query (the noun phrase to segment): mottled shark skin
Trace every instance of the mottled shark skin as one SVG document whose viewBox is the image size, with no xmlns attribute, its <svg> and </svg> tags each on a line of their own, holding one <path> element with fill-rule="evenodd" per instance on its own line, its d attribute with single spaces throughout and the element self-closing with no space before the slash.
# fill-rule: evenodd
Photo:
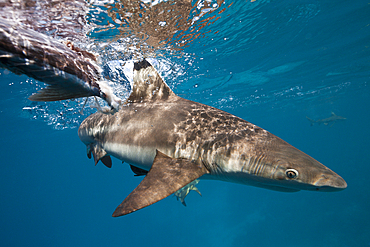
<svg viewBox="0 0 370 247">
<path fill-rule="evenodd" d="M 325 125 L 329 125 L 329 123 L 331 123 L 330 127 L 332 127 L 337 121 L 341 121 L 346 120 L 346 118 L 341 116 L 336 115 L 334 112 L 331 112 L 331 116 L 327 118 L 323 119 L 320 119 L 314 120 L 306 116 L 306 117 L 310 122 L 312 127 L 315 123 L 321 124 L 322 123 Z"/>
<path fill-rule="evenodd" d="M 113 216 L 125 215 L 152 204 L 174 193 L 197 178 L 221 180 L 285 192 L 293 192 L 301 190 L 324 191 L 338 191 L 346 188 L 347 184 L 340 176 L 308 155 L 295 148 L 286 142 L 265 130 L 236 116 L 210 106 L 184 99 L 174 94 L 151 65 L 145 60 L 134 64 L 134 79 L 132 92 L 126 103 L 117 112 L 108 114 L 99 112 L 90 116 L 83 121 L 78 131 L 80 139 L 88 148 L 88 153 L 93 152 L 95 163 L 101 160 L 108 166 L 112 165 L 109 156 L 115 157 L 137 168 L 138 175 L 144 175 L 147 170 L 147 175 L 139 185 L 117 208 Z"/>
</svg>

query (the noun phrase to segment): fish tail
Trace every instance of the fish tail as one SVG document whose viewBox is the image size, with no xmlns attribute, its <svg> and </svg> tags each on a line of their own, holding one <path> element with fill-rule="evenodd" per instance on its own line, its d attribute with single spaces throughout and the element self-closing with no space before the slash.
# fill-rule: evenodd
<svg viewBox="0 0 370 247">
<path fill-rule="evenodd" d="M 101 69 L 96 63 L 96 57 L 91 53 L 73 46 L 72 42 L 60 42 L 53 38 L 16 24 L 12 23 L 0 17 L 0 67 L 5 68 L 17 74 L 24 74 L 37 80 L 46 83 L 47 86 L 28 98 L 33 101 L 54 101 L 70 99 L 93 96 L 99 97 L 106 101 L 111 107 L 116 108 L 121 104 L 120 99 L 113 94 L 113 90 L 107 83 L 103 81 L 100 74 Z"/>
</svg>

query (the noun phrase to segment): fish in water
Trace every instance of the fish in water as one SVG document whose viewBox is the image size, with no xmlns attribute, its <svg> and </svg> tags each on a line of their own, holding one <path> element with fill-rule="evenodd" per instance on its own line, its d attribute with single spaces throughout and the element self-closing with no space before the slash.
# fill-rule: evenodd
<svg viewBox="0 0 370 247">
<path fill-rule="evenodd" d="M 306 117 L 310 122 L 312 127 L 315 123 L 321 124 L 322 123 L 325 125 L 329 125 L 329 123 L 331 123 L 330 127 L 332 127 L 337 121 L 341 121 L 346 120 L 346 118 L 341 116 L 336 115 L 334 112 L 331 112 L 331 116 L 327 118 L 323 119 L 314 120 L 306 116 Z"/>
<path fill-rule="evenodd" d="M 0 66 L 7 68 L 16 73 L 24 74 L 45 82 L 50 86 L 30 98 L 44 101 L 93 96 L 101 97 L 111 105 L 111 112 L 98 112 L 87 117 L 80 125 L 78 135 L 87 148 L 87 154 L 89 158 L 93 157 L 96 165 L 100 161 L 108 167 L 112 167 L 111 155 L 129 164 L 135 175 L 146 175 L 141 182 L 114 211 L 113 216 L 122 216 L 146 207 L 173 194 L 185 205 L 184 198 L 192 190 L 199 191 L 195 186 L 199 179 L 213 179 L 254 186 L 284 192 L 295 192 L 301 190 L 324 191 L 338 191 L 346 188 L 347 184 L 340 176 L 319 162 L 267 131 L 238 117 L 210 106 L 184 99 L 176 95 L 168 86 L 149 62 L 145 60 L 134 63 L 132 92 L 124 104 L 110 91 L 104 91 L 99 76 L 99 72 L 88 58 L 89 53 L 77 52 L 77 48 L 68 47 L 46 36 L 31 30 L 27 30 L 0 19 Z"/>
<path fill-rule="evenodd" d="M 91 115 L 82 122 L 78 131 L 80 139 L 87 147 L 88 157 L 92 154 L 96 163 L 100 160 L 108 167 L 112 166 L 111 155 L 137 168 L 139 173 L 147 173 L 142 181 L 115 210 L 113 216 L 125 215 L 150 205 L 176 192 L 196 179 L 214 179 L 255 186 L 278 191 L 291 192 L 302 190 L 325 191 L 337 191 L 346 188 L 347 184 L 339 175 L 309 156 L 269 132 L 233 115 L 215 108 L 179 97 L 171 90 L 148 61 L 144 60 L 134 64 L 134 69 L 132 93 L 120 110 L 110 114 L 99 112 Z"/>
</svg>

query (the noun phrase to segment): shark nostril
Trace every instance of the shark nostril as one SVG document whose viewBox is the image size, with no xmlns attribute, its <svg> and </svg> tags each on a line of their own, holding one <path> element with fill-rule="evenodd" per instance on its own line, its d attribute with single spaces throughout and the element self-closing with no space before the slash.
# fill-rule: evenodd
<svg viewBox="0 0 370 247">
<path fill-rule="evenodd" d="M 324 174 L 321 176 L 325 179 L 329 179 L 329 177 Z"/>
<path fill-rule="evenodd" d="M 327 174 L 322 174 L 313 184 L 318 187 L 314 190 L 327 191 L 336 191 L 344 189 L 347 187 L 347 184 L 343 178 L 336 174 L 331 175 Z"/>
</svg>

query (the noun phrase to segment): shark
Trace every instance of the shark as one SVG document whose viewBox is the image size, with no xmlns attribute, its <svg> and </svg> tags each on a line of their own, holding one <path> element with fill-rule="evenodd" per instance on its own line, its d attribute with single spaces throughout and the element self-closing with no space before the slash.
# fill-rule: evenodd
<svg viewBox="0 0 370 247">
<path fill-rule="evenodd" d="M 329 125 L 329 123 L 331 123 L 330 127 L 332 127 L 337 121 L 341 121 L 346 120 L 346 118 L 341 116 L 336 115 L 334 112 L 331 112 L 331 116 L 327 118 L 323 119 L 314 120 L 306 116 L 306 117 L 310 122 L 312 127 L 315 123 L 321 124 L 322 123 L 325 125 Z"/>
<path fill-rule="evenodd" d="M 191 190 L 197 191 L 193 182 L 197 179 L 211 179 L 243 184 L 284 192 L 296 192 L 301 190 L 322 191 L 337 191 L 345 189 L 347 185 L 343 178 L 316 160 L 269 132 L 236 116 L 210 106 L 188 100 L 178 96 L 173 92 L 150 63 L 145 59 L 134 64 L 132 92 L 122 107 L 114 113 L 98 112 L 87 117 L 80 125 L 78 135 L 87 148 L 88 157 L 94 156 L 95 164 L 101 160 L 108 168 L 112 166 L 111 156 L 130 164 L 138 174 L 146 174 L 143 180 L 123 201 L 113 213 L 114 217 L 126 215 L 150 205 L 174 193 L 181 196 L 180 201 Z M 190 184 L 192 186 L 184 192 L 179 190 Z"/>
<path fill-rule="evenodd" d="M 0 19 L 0 67 L 6 68 L 18 74 L 24 74 L 46 83 L 47 87 L 30 96 L 29 100 L 40 101 L 54 101 L 84 97 L 99 97 L 107 102 L 110 107 L 108 111 L 101 110 L 87 117 L 81 124 L 78 130 L 78 136 L 85 146 L 88 158 L 93 158 L 95 165 L 100 162 L 111 169 L 112 156 L 128 164 L 135 175 L 144 177 L 137 187 L 120 203 L 113 213 L 114 217 L 126 215 L 151 205 L 173 194 L 185 205 L 185 197 L 192 189 L 200 194 L 196 186 L 200 180 L 218 180 L 263 188 L 283 192 L 296 192 L 303 190 L 325 192 L 339 191 L 346 188 L 347 184 L 343 178 L 318 161 L 267 131 L 245 120 L 214 107 L 182 98 L 174 93 L 146 58 L 133 63 L 133 77 L 130 96 L 124 101 L 115 95 L 112 88 L 101 78 L 99 67 L 94 56 L 88 52 L 79 49 L 68 42 L 62 42 L 6 20 Z"/>
</svg>

